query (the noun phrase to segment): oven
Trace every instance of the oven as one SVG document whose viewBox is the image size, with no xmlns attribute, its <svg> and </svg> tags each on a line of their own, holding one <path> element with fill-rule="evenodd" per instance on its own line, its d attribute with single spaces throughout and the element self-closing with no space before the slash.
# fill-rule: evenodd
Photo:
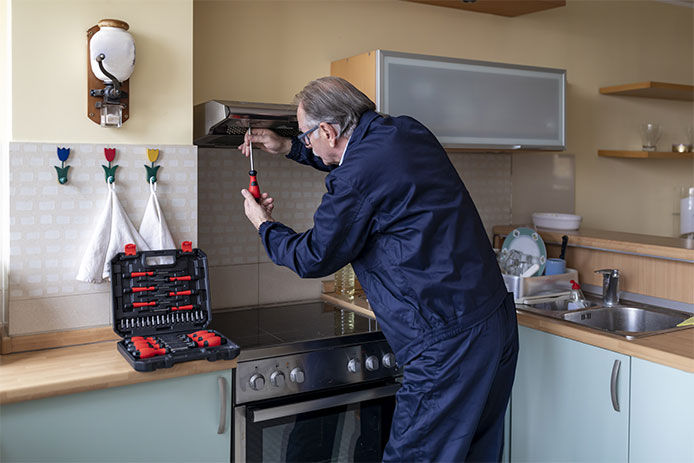
<svg viewBox="0 0 694 463">
<path fill-rule="evenodd" d="M 242 349 L 234 375 L 233 398 L 233 431 L 231 462 L 376 462 L 381 460 L 388 439 L 395 403 L 395 395 L 400 386 L 402 375 L 391 350 L 374 320 L 318 302 L 305 304 L 229 312 L 214 316 L 212 326 L 239 344 Z"/>
<path fill-rule="evenodd" d="M 292 399 L 273 403 L 237 406 L 234 410 L 234 453 L 232 461 L 241 462 L 377 462 L 382 460 L 383 451 L 389 435 L 395 402 L 395 396 L 399 383 L 374 385 L 364 388 L 297 400 Z"/>
</svg>

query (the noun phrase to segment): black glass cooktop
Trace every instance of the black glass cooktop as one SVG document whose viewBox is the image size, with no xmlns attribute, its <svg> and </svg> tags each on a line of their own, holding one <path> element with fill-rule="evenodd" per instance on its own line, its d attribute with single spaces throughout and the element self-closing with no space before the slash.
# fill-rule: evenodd
<svg viewBox="0 0 694 463">
<path fill-rule="evenodd" d="M 212 315 L 212 321 L 209 328 L 220 332 L 244 349 L 261 348 L 302 341 L 308 341 L 367 333 L 379 331 L 376 321 L 350 311 L 341 309 L 323 302 L 304 303 L 242 309 L 215 310 Z"/>
</svg>

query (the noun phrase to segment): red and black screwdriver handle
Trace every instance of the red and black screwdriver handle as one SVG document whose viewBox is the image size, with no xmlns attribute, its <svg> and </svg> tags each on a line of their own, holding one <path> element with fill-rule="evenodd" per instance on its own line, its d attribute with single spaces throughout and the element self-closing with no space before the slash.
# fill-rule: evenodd
<svg viewBox="0 0 694 463">
<path fill-rule="evenodd" d="M 163 348 L 158 349 L 150 348 L 142 348 L 137 350 L 133 353 L 135 357 L 140 358 L 147 358 L 156 356 L 161 355 L 165 355 L 167 352 L 167 350 Z"/>
<path fill-rule="evenodd" d="M 261 198 L 259 186 L 257 179 L 257 172 L 254 170 L 249 170 L 249 177 L 250 177 L 248 190 L 255 199 L 257 203 L 260 203 L 260 196 Z"/>
</svg>

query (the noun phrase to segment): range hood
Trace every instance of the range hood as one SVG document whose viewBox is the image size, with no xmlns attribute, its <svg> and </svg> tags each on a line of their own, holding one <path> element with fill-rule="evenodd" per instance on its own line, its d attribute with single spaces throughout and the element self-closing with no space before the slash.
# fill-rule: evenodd
<svg viewBox="0 0 694 463">
<path fill-rule="evenodd" d="M 296 112 L 297 107 L 293 105 L 255 103 L 219 100 L 213 100 L 194 106 L 194 144 L 203 147 L 237 148 L 243 141 L 244 135 L 249 128 L 268 128 L 285 137 L 295 136 L 299 134 Z"/>
</svg>

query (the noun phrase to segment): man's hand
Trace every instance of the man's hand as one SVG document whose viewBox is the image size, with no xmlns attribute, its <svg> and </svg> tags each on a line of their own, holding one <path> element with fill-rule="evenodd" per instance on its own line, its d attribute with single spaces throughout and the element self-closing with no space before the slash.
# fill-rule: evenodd
<svg viewBox="0 0 694 463">
<path fill-rule="evenodd" d="M 238 146 L 238 148 L 247 158 L 250 153 L 250 144 L 252 141 L 254 148 L 262 150 L 271 154 L 286 155 L 290 152 L 292 144 L 290 138 L 285 138 L 280 136 L 271 130 L 267 129 L 252 129 L 252 135 L 249 135 L 248 130 L 244 137 L 244 143 Z"/>
<path fill-rule="evenodd" d="M 259 204 L 247 189 L 242 189 L 241 192 L 244 198 L 244 205 L 245 213 L 247 217 L 257 230 L 264 221 L 274 221 L 271 216 L 271 213 L 274 207 L 274 198 L 269 197 L 268 193 L 261 193 L 260 204 Z"/>
</svg>

